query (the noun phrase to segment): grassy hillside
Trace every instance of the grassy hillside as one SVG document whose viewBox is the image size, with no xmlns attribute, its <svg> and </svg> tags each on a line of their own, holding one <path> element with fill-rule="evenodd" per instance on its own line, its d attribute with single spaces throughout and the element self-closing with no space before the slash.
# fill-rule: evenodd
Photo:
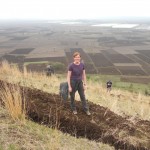
<svg viewBox="0 0 150 150">
<path fill-rule="evenodd" d="M 15 119 L 10 115 L 11 113 L 0 105 L 0 135 L 2 135 L 0 139 L 0 149 L 66 149 L 105 149 L 103 150 L 115 149 L 108 145 L 100 143 L 92 142 L 86 139 L 78 139 L 62 133 L 55 129 L 48 128 L 42 125 L 39 125 L 33 122 L 27 120 L 21 119 Z M 105 84 L 104 80 L 101 79 L 97 76 L 88 77 L 88 88 L 86 92 L 86 95 L 89 101 L 93 102 L 100 105 L 108 108 L 114 112 L 122 116 L 128 116 L 128 119 L 135 123 L 137 118 L 144 120 L 150 120 L 150 97 L 144 95 L 140 93 L 135 93 L 124 90 L 113 88 L 110 94 L 106 92 Z M 59 94 L 59 86 L 60 82 L 66 81 L 65 76 L 57 75 L 51 77 L 47 77 L 43 74 L 40 74 L 31 72 L 27 72 L 25 67 L 23 73 L 19 71 L 19 70 L 16 66 L 8 64 L 7 62 L 3 62 L 0 69 L 0 80 L 6 81 L 12 83 L 18 83 L 19 85 L 26 86 L 32 88 L 36 88 L 49 93 L 54 93 Z M 79 96 L 77 94 L 75 99 L 79 100 Z"/>
<path fill-rule="evenodd" d="M 44 126 L 45 125 L 40 125 L 35 123 L 31 121 L 26 120 L 25 122 L 19 121 L 15 121 L 11 119 L 8 113 L 4 108 L 0 107 L 0 150 L 18 150 L 22 149 L 27 150 L 42 150 L 40 149 L 47 150 L 54 150 L 58 149 L 63 150 L 71 150 L 69 149 L 76 150 L 82 150 L 86 149 L 87 150 L 91 150 L 91 148 L 97 150 L 101 149 L 106 150 L 114 150 L 114 148 L 108 145 L 100 143 L 97 143 L 93 141 L 90 141 L 86 139 L 78 139 L 67 134 L 64 134 L 56 129 L 52 129 Z"/>
<path fill-rule="evenodd" d="M 150 78 L 147 77 L 147 81 L 146 83 L 148 84 L 144 84 L 144 82 L 142 85 L 142 80 L 141 83 L 126 82 L 122 81 L 121 76 L 117 75 L 87 75 L 87 79 L 89 80 L 93 80 L 92 81 L 101 83 L 103 86 L 104 87 L 107 81 L 110 80 L 113 82 L 113 88 L 117 89 L 124 90 L 131 92 L 138 93 L 142 93 L 144 95 L 149 95 L 150 97 L 150 85 L 149 80 Z M 140 79 L 143 80 L 143 78 L 141 77 L 132 76 L 129 76 L 125 78 L 134 78 L 136 80 L 140 80 Z"/>
<path fill-rule="evenodd" d="M 6 88 L 5 86 L 6 91 L 0 91 L 1 99 L 6 102 L 6 107 L 4 107 L 8 109 L 4 109 L 1 100 L 0 103 L 0 150 L 12 150 L 27 149 L 25 150 L 35 149 L 39 150 L 44 149 L 57 150 L 55 149 L 68 150 L 66 149 L 71 150 L 69 149 L 75 150 L 77 149 L 82 150 L 86 149 L 89 150 L 92 148 L 96 150 L 100 149 L 109 150 L 114 150 L 114 148 L 106 144 L 100 143 L 101 142 L 98 143 L 94 141 L 90 141 L 86 139 L 73 137 L 67 134 L 64 134 L 56 129 L 49 128 L 43 125 L 40 125 L 31 121 L 26 119 L 26 117 L 23 112 L 21 115 L 20 108 L 21 108 L 20 99 L 21 95 L 19 93 L 19 89 L 15 88 L 16 89 L 9 89 L 7 85 Z M 53 81 L 57 83 L 57 84 L 53 87 L 52 80 L 49 85 L 45 84 L 46 81 L 48 83 L 49 78 L 46 77 L 42 75 L 38 75 L 33 73 L 29 73 L 25 72 L 23 75 L 16 67 L 17 66 L 11 65 L 11 66 L 5 62 L 4 62 L 2 67 L 1 68 L 0 79 L 3 80 L 17 83 L 17 82 L 22 85 L 27 86 L 34 87 L 42 89 L 49 89 L 48 87 L 52 87 L 50 91 L 48 92 L 55 92 L 59 79 L 55 77 L 53 77 Z M 41 78 L 45 78 L 44 81 L 44 85 L 40 82 Z M 12 102 L 13 97 L 15 97 L 15 101 L 16 100 L 14 104 Z"/>
<path fill-rule="evenodd" d="M 97 76 L 99 75 L 93 76 L 88 77 L 88 79 L 87 83 L 88 87 L 86 91 L 86 95 L 88 100 L 105 107 L 107 107 L 114 112 L 120 115 L 130 116 L 133 117 L 133 116 L 142 119 L 150 120 L 150 96 L 147 96 L 141 92 L 137 92 L 137 88 L 134 88 L 136 84 L 132 84 L 133 86 L 132 85 L 133 92 L 129 92 L 128 90 L 121 90 L 118 85 L 116 89 L 115 86 L 109 95 L 106 91 L 105 83 L 107 76 Z M 50 77 L 48 77 L 43 73 L 40 74 L 35 72 L 27 72 L 26 68 L 24 68 L 24 73 L 20 72 L 17 66 L 11 65 L 6 62 L 3 62 L 1 66 L 0 73 L 0 79 L 12 83 L 19 83 L 20 85 L 39 89 L 49 93 L 54 93 L 58 94 L 59 92 L 59 84 L 62 82 L 66 81 L 66 75 L 57 75 Z M 117 76 L 115 77 L 113 76 L 112 80 L 114 85 L 115 84 L 122 84 L 122 86 L 129 83 L 125 83 L 121 82 Z M 142 89 L 142 85 L 138 84 L 138 87 Z M 76 98 L 78 101 L 79 97 L 77 93 Z"/>
</svg>

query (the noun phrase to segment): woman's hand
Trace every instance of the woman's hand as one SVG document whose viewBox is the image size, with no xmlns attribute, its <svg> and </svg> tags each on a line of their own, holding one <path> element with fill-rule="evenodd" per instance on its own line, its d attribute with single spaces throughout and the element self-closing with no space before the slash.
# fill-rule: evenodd
<svg viewBox="0 0 150 150">
<path fill-rule="evenodd" d="M 68 92 L 72 92 L 72 87 L 69 86 L 68 90 L 70 91 Z"/>
</svg>

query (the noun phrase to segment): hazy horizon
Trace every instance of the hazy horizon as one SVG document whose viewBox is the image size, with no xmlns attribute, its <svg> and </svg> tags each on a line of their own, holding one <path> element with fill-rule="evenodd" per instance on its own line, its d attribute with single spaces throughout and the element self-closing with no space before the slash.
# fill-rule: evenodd
<svg viewBox="0 0 150 150">
<path fill-rule="evenodd" d="M 150 17 L 137 17 L 125 16 L 123 17 L 102 17 L 95 19 L 91 18 L 85 19 L 86 18 L 78 19 L 46 19 L 42 18 L 44 19 L 39 18 L 35 19 L 35 18 L 28 19 L 22 18 L 23 19 L 19 18 L 21 19 L 17 18 L 19 19 L 11 18 L 11 19 L 6 18 L 4 19 L 0 18 L 0 22 L 30 22 L 43 21 L 41 22 L 45 21 L 51 23 L 56 21 L 57 23 L 65 21 L 63 22 L 78 22 L 91 23 L 89 22 L 94 23 L 148 23 L 149 25 L 150 21 Z"/>
</svg>

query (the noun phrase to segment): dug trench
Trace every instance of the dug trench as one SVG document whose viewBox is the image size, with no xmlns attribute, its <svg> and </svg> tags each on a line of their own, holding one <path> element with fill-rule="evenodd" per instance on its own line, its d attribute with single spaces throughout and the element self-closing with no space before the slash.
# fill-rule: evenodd
<svg viewBox="0 0 150 150">
<path fill-rule="evenodd" d="M 87 116 L 82 109 L 81 102 L 77 101 L 76 102 L 77 109 L 78 113 L 77 115 L 72 114 L 69 101 L 64 103 L 61 99 L 59 95 L 47 93 L 37 89 L 33 89 L 25 87 L 21 87 L 22 95 L 26 100 L 26 106 L 28 118 L 38 123 L 46 125 L 49 127 L 56 128 L 65 133 L 70 133 L 72 136 L 88 138 L 87 139 L 105 143 L 112 145 L 115 149 L 134 150 L 150 150 L 150 122 L 143 120 L 139 120 L 135 122 L 132 122 L 128 119 L 118 115 L 111 111 L 109 109 L 93 103 L 89 101 L 89 105 L 91 114 L 91 116 Z M 0 90 L 4 90 L 4 82 L 0 80 Z M 7 83 L 8 86 L 12 86 L 13 84 Z"/>
</svg>

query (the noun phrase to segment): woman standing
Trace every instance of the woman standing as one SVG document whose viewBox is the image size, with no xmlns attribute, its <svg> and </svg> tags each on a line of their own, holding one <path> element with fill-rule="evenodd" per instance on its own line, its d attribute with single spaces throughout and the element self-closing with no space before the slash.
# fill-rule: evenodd
<svg viewBox="0 0 150 150">
<path fill-rule="evenodd" d="M 84 91 L 86 88 L 86 75 L 85 71 L 84 64 L 79 61 L 81 61 L 81 57 L 79 52 L 75 52 L 73 55 L 74 62 L 69 65 L 67 77 L 69 92 L 70 92 L 71 104 L 71 108 L 73 112 L 73 114 L 77 114 L 77 112 L 75 104 L 75 94 L 77 90 L 78 92 L 79 93 L 82 104 L 84 110 L 87 115 L 91 115 L 90 111 L 89 113 L 89 109 L 85 96 Z"/>
</svg>

